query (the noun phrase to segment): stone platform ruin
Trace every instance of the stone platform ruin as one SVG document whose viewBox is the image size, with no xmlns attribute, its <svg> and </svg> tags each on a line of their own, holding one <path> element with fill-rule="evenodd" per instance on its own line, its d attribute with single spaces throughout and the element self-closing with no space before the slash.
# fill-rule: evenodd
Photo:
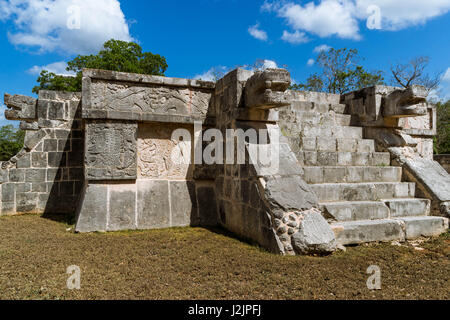
<svg viewBox="0 0 450 320">
<path fill-rule="evenodd" d="M 222 227 L 277 254 L 324 254 L 332 252 L 340 245 L 411 239 L 423 236 L 435 236 L 447 231 L 450 212 L 450 176 L 433 158 L 433 137 L 436 133 L 436 109 L 426 102 L 424 88 L 414 87 L 404 90 L 395 87 L 377 86 L 344 95 L 290 91 L 290 74 L 281 68 L 254 72 L 237 68 L 215 83 L 202 81 L 122 73 L 89 69 L 83 71 L 83 92 L 79 93 L 41 91 L 38 98 L 5 95 L 6 119 L 21 121 L 20 127 L 26 131 L 24 148 L 9 161 L 1 164 L 1 215 L 34 214 L 75 214 L 77 232 L 109 231 L 164 228 L 185 226 Z M 243 159 L 239 159 L 238 150 L 230 150 L 217 142 L 219 135 L 242 145 Z M 268 151 L 271 156 L 269 166 L 256 159 Z M 204 160 L 203 154 L 210 154 L 214 161 Z M 252 129 L 260 135 L 251 136 Z"/>
</svg>

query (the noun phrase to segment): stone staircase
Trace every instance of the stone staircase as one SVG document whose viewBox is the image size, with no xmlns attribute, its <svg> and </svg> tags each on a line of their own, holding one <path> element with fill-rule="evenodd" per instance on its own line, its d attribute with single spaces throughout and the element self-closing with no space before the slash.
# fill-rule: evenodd
<svg viewBox="0 0 450 320">
<path fill-rule="evenodd" d="M 423 236 L 432 236 L 440 234 L 448 229 L 448 219 L 430 216 L 430 200 L 415 198 L 415 183 L 402 182 L 402 168 L 390 166 L 390 153 L 376 152 L 374 140 L 363 139 L 363 127 L 351 126 L 352 122 L 351 115 L 345 114 L 346 105 L 295 101 L 288 110 L 280 113 L 282 131 L 288 131 L 290 145 L 304 169 L 304 179 L 312 188 L 318 197 L 322 211 L 334 230 L 338 243 L 342 245 L 358 244 L 367 242 L 411 239 Z"/>
</svg>

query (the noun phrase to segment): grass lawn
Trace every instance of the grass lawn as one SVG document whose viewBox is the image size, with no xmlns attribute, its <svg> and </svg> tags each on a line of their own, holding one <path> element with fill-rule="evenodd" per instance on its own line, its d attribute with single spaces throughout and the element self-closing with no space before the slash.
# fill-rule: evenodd
<svg viewBox="0 0 450 320">
<path fill-rule="evenodd" d="M 374 244 L 348 248 L 346 252 L 341 251 L 326 257 L 309 257 L 305 256 L 287 257 L 277 256 L 221 233 L 198 228 L 187 228 L 138 232 L 123 232 L 103 234 L 76 234 L 68 230 L 68 224 L 36 216 L 0 217 L 0 299 L 333 299 L 447 299 L 450 287 L 450 233 L 435 239 L 430 239 L 415 248 L 410 244 L 400 246 L 388 244 Z M 366 271 L 370 265 L 377 265 L 381 268 L 382 290 L 372 291 L 367 289 L 366 282 L 369 276 Z M 71 264 L 81 267 L 81 290 L 67 290 L 66 283 L 69 276 L 66 271 Z"/>
</svg>

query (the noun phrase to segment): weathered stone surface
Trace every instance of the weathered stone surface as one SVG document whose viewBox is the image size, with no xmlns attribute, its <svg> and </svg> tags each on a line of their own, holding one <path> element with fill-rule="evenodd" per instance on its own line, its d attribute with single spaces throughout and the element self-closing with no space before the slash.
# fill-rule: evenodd
<svg viewBox="0 0 450 320">
<path fill-rule="evenodd" d="M 410 159 L 406 159 L 405 164 L 408 175 L 412 175 L 419 183 L 425 187 L 430 194 L 438 200 L 442 202 L 446 201 L 450 201 L 450 175 L 436 162 L 427 160 L 417 157 Z"/>
<path fill-rule="evenodd" d="M 299 230 L 292 237 L 292 245 L 295 251 L 300 254 L 329 254 L 336 250 L 336 243 L 335 236 L 330 226 L 327 222 L 317 210 L 312 210 L 308 212 L 301 213 Z"/>
<path fill-rule="evenodd" d="M 369 220 L 359 221 L 341 222 L 332 224 L 332 228 L 336 236 L 337 243 L 341 245 L 357 244 L 378 241 L 389 241 L 398 240 L 402 241 L 406 238 L 402 228 L 402 225 L 399 221 L 387 219 L 379 220 L 367 221 Z"/>
<path fill-rule="evenodd" d="M 402 90 L 396 90 L 394 91 L 384 98 L 384 106 L 383 115 L 386 117 L 410 117 L 421 116 L 427 114 L 426 100 L 428 93 L 425 87 L 419 86 L 410 86 L 412 87 Z"/>
<path fill-rule="evenodd" d="M 138 197 L 137 201 L 138 205 L 138 210 L 137 229 L 149 229 L 166 228 L 170 227 L 170 215 L 169 182 L 164 180 L 160 181 L 150 180 L 138 180 L 137 183 Z"/>
<path fill-rule="evenodd" d="M 316 196 L 307 184 L 302 180 L 300 176 L 271 176 L 266 178 L 265 195 L 268 202 L 272 207 L 274 209 L 281 209 L 285 211 L 301 211 L 309 209 L 312 207 L 317 206 L 318 200 Z"/>
<path fill-rule="evenodd" d="M 170 181 L 169 184 L 170 188 L 171 214 L 171 227 L 181 227 L 190 225 L 198 219 L 197 200 L 195 186 L 194 182 L 190 181 Z"/>
<path fill-rule="evenodd" d="M 324 203 L 320 206 L 323 207 L 324 216 L 328 219 L 339 221 L 346 221 L 365 220 L 380 219 L 389 218 L 389 209 L 384 203 L 376 201 L 354 201 L 352 202 L 336 202 Z"/>
<path fill-rule="evenodd" d="M 36 104 L 37 100 L 28 96 L 18 95 L 10 96 L 12 95 L 4 94 L 4 102 L 8 109 L 5 112 L 5 117 L 9 120 L 32 120 L 36 118 Z"/>
<path fill-rule="evenodd" d="M 108 186 L 99 184 L 87 184 L 83 197 L 80 203 L 75 231 L 84 233 L 83 232 L 106 231 L 107 227 L 107 208 Z"/>
<path fill-rule="evenodd" d="M 290 85 L 290 75 L 288 71 L 284 69 L 268 69 L 263 71 L 258 71 L 251 77 L 247 81 L 245 88 L 245 103 L 247 108 L 256 108 L 267 109 L 285 106 L 289 105 L 288 96 L 284 93 Z"/>
<path fill-rule="evenodd" d="M 16 184 L 12 183 L 5 183 L 1 185 L 2 199 L 2 201 L 7 202 L 14 202 L 15 200 L 15 188 Z"/>
<path fill-rule="evenodd" d="M 137 166 L 136 162 L 137 146 L 136 140 L 137 132 L 137 124 L 133 123 L 125 123 L 109 122 L 94 122 L 86 124 L 86 147 L 85 162 L 86 178 L 89 180 L 128 180 L 137 178 Z"/>
<path fill-rule="evenodd" d="M 139 179 L 188 179 L 192 176 L 193 166 L 193 144 L 188 141 L 178 141 L 172 140 L 172 133 L 178 129 L 184 129 L 192 136 L 193 129 L 192 126 L 152 124 L 143 124 L 139 126 L 138 133 L 137 162 Z"/>
<path fill-rule="evenodd" d="M 31 122 L 21 121 L 20 125 L 20 129 L 23 130 L 35 131 L 39 130 L 39 127 L 37 122 Z"/>
<path fill-rule="evenodd" d="M 384 201 L 390 210 L 390 217 L 396 217 L 417 216 L 427 216 L 430 212 L 430 200 L 426 199 L 391 199 Z"/>
<path fill-rule="evenodd" d="M 24 142 L 24 146 L 29 150 L 31 150 L 35 148 L 42 140 L 47 134 L 46 134 L 44 130 L 40 130 L 31 135 L 27 135 Z"/>
<path fill-rule="evenodd" d="M 449 221 L 447 218 L 439 217 L 405 217 L 397 219 L 403 223 L 404 223 L 405 229 L 406 239 L 413 239 L 421 237 L 437 236 L 447 231 L 449 227 Z"/>
<path fill-rule="evenodd" d="M 86 101 L 83 111 L 85 117 L 92 118 L 99 118 L 137 120 L 146 121 L 146 116 L 159 115 L 166 117 L 171 115 L 192 116 L 199 116 L 199 119 L 204 119 L 210 111 L 209 109 L 214 83 L 200 81 L 152 76 L 127 74 L 96 70 L 85 70 L 83 83 L 85 89 L 83 101 Z"/>
<path fill-rule="evenodd" d="M 136 229 L 136 185 L 132 184 L 128 185 L 115 185 L 109 186 L 109 197 L 110 201 L 109 206 L 109 215 L 107 231 L 129 230 Z"/>
<path fill-rule="evenodd" d="M 197 189 L 197 193 L 199 209 L 199 222 L 201 226 L 217 226 L 218 222 L 217 204 L 216 199 L 216 194 L 213 186 L 199 186 Z"/>
</svg>

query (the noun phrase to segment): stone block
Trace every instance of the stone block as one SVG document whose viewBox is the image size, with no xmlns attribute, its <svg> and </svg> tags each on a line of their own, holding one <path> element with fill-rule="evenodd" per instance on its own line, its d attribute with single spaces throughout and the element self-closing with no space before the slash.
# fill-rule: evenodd
<svg viewBox="0 0 450 320">
<path fill-rule="evenodd" d="M 449 227 L 449 221 L 447 218 L 439 217 L 407 217 L 403 218 L 399 218 L 398 221 L 400 221 L 405 225 L 406 235 L 406 239 L 413 239 L 421 237 L 426 237 L 437 236 L 447 231 Z"/>
<path fill-rule="evenodd" d="M 16 193 L 16 207 L 17 213 L 36 213 L 38 194 L 36 193 L 32 193 L 28 192 L 26 193 Z"/>
<path fill-rule="evenodd" d="M 37 122 L 31 122 L 21 121 L 19 126 L 21 130 L 28 131 L 35 131 L 39 130 L 39 127 Z"/>
<path fill-rule="evenodd" d="M 57 146 L 57 151 L 62 152 L 70 152 L 71 150 L 71 142 L 70 140 L 60 139 L 61 140 L 56 140 L 58 141 Z"/>
<path fill-rule="evenodd" d="M 215 189 L 211 186 L 199 186 L 196 191 L 198 200 L 199 220 L 201 226 L 216 226 L 218 223 L 218 215 L 216 198 Z"/>
<path fill-rule="evenodd" d="M 14 183 L 6 183 L 1 185 L 2 198 L 2 202 L 14 202 L 15 200 L 15 188 L 16 184 Z"/>
<path fill-rule="evenodd" d="M 30 168 L 31 166 L 31 158 L 30 153 L 27 153 L 21 157 L 17 160 L 17 168 L 21 169 L 24 168 Z"/>
<path fill-rule="evenodd" d="M 40 182 L 38 183 L 32 183 L 32 192 L 43 193 L 47 192 L 47 183 L 45 182 Z"/>
<path fill-rule="evenodd" d="M 58 140 L 54 139 L 45 139 L 44 142 L 44 151 L 47 152 L 54 152 L 58 151 Z"/>
<path fill-rule="evenodd" d="M 279 177 L 273 176 L 275 177 L 266 177 L 265 194 L 265 198 L 274 210 L 281 209 L 284 211 L 298 211 L 307 210 L 317 205 L 318 199 L 307 183 L 302 180 L 300 176 L 285 176 Z"/>
<path fill-rule="evenodd" d="M 198 222 L 197 200 L 195 186 L 194 182 L 190 181 L 170 181 L 169 184 L 170 188 L 171 214 L 171 227 L 176 227 L 189 226 L 193 222 Z"/>
<path fill-rule="evenodd" d="M 1 211 L 0 216 L 4 216 L 15 215 L 16 213 L 16 211 L 15 202 L 1 202 Z"/>
<path fill-rule="evenodd" d="M 61 101 L 48 101 L 47 106 L 48 110 L 47 112 L 49 121 L 50 120 L 65 120 L 65 103 Z"/>
<path fill-rule="evenodd" d="M 147 229 L 166 228 L 170 227 L 170 215 L 169 190 L 169 181 L 139 180 L 137 182 L 138 202 L 138 209 L 137 229 Z"/>
<path fill-rule="evenodd" d="M 336 241 L 334 233 L 330 226 L 317 209 L 312 210 L 301 213 L 302 218 L 300 221 L 299 231 L 292 236 L 292 245 L 295 251 L 300 254 L 329 254 L 336 250 Z"/>
<path fill-rule="evenodd" d="M 86 179 L 91 180 L 132 180 L 137 179 L 137 123 L 99 122 L 87 123 L 86 130 L 86 140 L 85 161 Z"/>
<path fill-rule="evenodd" d="M 47 166 L 47 153 L 45 152 L 33 152 L 31 155 L 31 157 L 32 167 L 37 168 L 46 168 Z"/>
<path fill-rule="evenodd" d="M 358 244 L 377 241 L 384 241 L 384 242 L 396 240 L 403 241 L 405 238 L 401 223 L 394 220 L 384 219 L 382 220 L 341 222 L 332 224 L 332 228 L 335 232 L 337 243 L 343 245 Z"/>
<path fill-rule="evenodd" d="M 15 187 L 16 187 L 16 192 L 18 193 L 22 193 L 31 192 L 32 190 L 32 184 L 27 182 L 28 183 L 17 183 Z M 32 192 L 36 192 L 38 191 L 34 191 Z"/>
<path fill-rule="evenodd" d="M 131 230 L 136 228 L 136 185 L 132 184 L 127 185 L 111 185 L 109 188 L 110 196 L 109 194 L 110 201 L 109 210 L 109 214 L 108 231 Z"/>
<path fill-rule="evenodd" d="M 49 168 L 48 170 L 47 168 L 46 181 L 49 182 L 60 181 L 62 177 L 62 170 L 60 169 Z"/>
<path fill-rule="evenodd" d="M 107 185 L 88 184 L 84 191 L 84 195 L 80 204 L 76 227 L 76 232 L 83 232 L 106 231 L 107 227 L 107 209 L 108 205 L 107 201 L 108 189 Z"/>
<path fill-rule="evenodd" d="M 27 182 L 45 182 L 46 180 L 46 169 L 27 169 L 25 178 Z"/>
<path fill-rule="evenodd" d="M 66 167 L 66 153 L 62 152 L 49 152 L 48 155 L 48 166 L 52 168 Z"/>
<path fill-rule="evenodd" d="M 9 172 L 9 181 L 12 182 L 24 182 L 25 180 L 25 169 L 10 169 Z"/>
</svg>

